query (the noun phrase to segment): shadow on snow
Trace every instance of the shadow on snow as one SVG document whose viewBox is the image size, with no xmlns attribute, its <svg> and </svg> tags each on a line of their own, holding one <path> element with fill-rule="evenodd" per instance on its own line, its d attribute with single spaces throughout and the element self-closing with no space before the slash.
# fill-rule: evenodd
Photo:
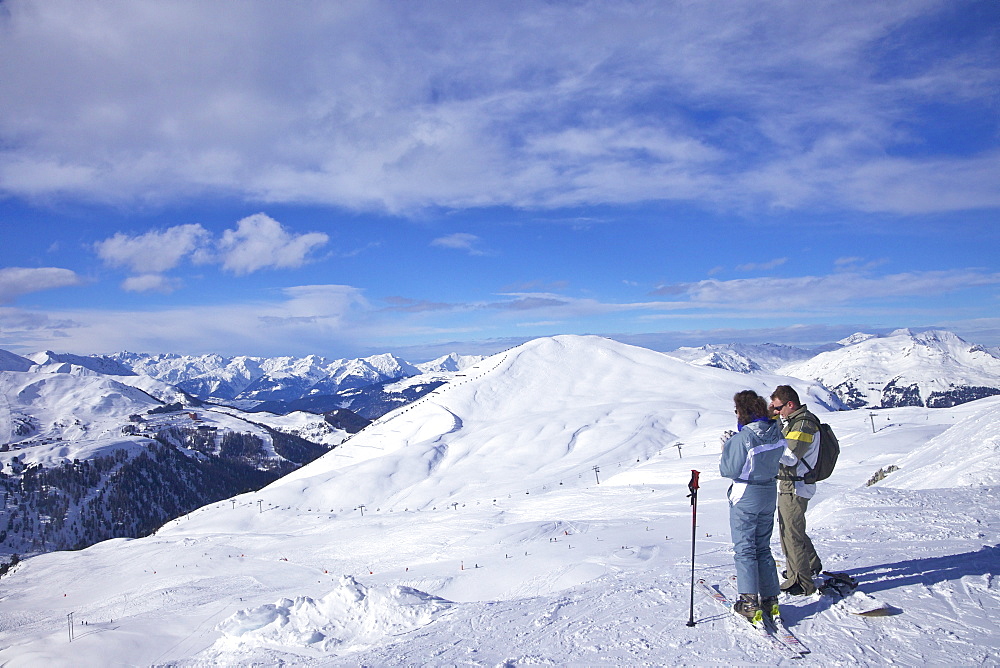
<svg viewBox="0 0 1000 668">
<path fill-rule="evenodd" d="M 1000 568 L 1000 545 L 984 546 L 978 551 L 959 554 L 901 561 L 895 563 L 848 570 L 849 574 L 859 580 L 861 590 L 870 593 L 919 584 L 928 586 L 946 581 L 958 580 L 964 576 L 979 576 L 996 573 Z"/>
</svg>

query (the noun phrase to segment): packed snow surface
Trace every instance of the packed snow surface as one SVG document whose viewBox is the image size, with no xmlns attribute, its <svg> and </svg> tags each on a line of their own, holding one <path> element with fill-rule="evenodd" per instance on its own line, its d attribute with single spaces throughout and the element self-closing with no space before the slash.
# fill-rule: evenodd
<svg viewBox="0 0 1000 668">
<path fill-rule="evenodd" d="M 784 377 L 695 366 L 665 355 L 594 337 L 558 337 L 534 341 L 468 367 L 462 379 L 382 418 L 322 458 L 259 491 L 201 508 L 144 539 L 108 541 L 79 552 L 46 554 L 29 559 L 3 579 L 0 610 L 0 664 L 7 666 L 505 665 L 774 665 L 794 662 L 743 631 L 714 602 L 694 598 L 695 627 L 689 627 L 692 515 L 687 485 L 693 468 L 702 472 L 697 511 L 694 574 L 724 584 L 733 571 L 725 480 L 718 477 L 719 435 L 733 426 L 732 394 L 747 387 L 767 395 L 776 384 L 791 382 L 838 432 L 843 448 L 838 469 L 810 505 L 810 533 L 828 569 L 847 571 L 862 581 L 862 594 L 887 605 L 888 615 L 876 618 L 856 617 L 846 604 L 819 597 L 783 599 L 784 614 L 817 665 L 996 665 L 1000 660 L 1000 579 L 1000 495 L 988 454 L 1000 425 L 1000 397 L 944 409 L 907 408 L 829 413 L 821 410 L 822 389 Z M 872 487 L 864 482 L 890 464 L 901 468 Z M 976 472 L 961 477 L 966 457 Z"/>
<path fill-rule="evenodd" d="M 1000 405 L 993 406 L 969 418 L 915 450 L 898 463 L 902 471 L 894 476 L 891 486 L 908 489 L 929 489 L 949 487 L 1000 487 L 1000 428 Z"/>
</svg>

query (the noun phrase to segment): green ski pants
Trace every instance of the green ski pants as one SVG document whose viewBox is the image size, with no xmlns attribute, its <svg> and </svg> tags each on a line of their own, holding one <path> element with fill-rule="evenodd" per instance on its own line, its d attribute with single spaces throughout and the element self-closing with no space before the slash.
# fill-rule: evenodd
<svg viewBox="0 0 1000 668">
<path fill-rule="evenodd" d="M 778 498 L 778 512 L 780 539 L 786 562 L 785 578 L 781 585 L 782 590 L 787 589 L 797 583 L 801 586 L 804 593 L 808 595 L 817 591 L 811 575 L 822 570 L 822 564 L 806 531 L 806 520 L 805 515 L 809 500 L 792 493 L 779 493 Z"/>
</svg>

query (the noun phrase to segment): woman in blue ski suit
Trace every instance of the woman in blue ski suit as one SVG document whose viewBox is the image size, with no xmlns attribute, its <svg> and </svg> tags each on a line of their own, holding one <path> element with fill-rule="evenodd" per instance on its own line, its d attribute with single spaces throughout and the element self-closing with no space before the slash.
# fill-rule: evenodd
<svg viewBox="0 0 1000 668">
<path fill-rule="evenodd" d="M 777 495 L 776 477 L 781 463 L 794 464 L 794 456 L 787 452 L 780 421 L 768 419 L 767 402 L 755 392 L 746 389 L 734 396 L 739 431 L 731 435 L 724 443 L 720 466 L 721 475 L 734 481 L 728 491 L 731 534 L 734 545 L 737 586 L 740 596 L 733 610 L 752 620 L 759 620 L 762 616 L 761 609 L 773 615 L 780 589 L 775 562 L 770 549 L 770 541 L 774 525 Z"/>
</svg>

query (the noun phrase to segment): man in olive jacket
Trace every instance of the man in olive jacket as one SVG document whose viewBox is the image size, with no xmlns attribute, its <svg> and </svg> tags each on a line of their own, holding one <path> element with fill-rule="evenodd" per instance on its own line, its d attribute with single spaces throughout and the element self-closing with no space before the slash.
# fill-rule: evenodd
<svg viewBox="0 0 1000 668">
<path fill-rule="evenodd" d="M 809 500 L 816 492 L 816 484 L 806 484 L 802 478 L 816 463 L 819 452 L 820 435 L 818 418 L 800 403 L 798 394 L 790 385 L 777 386 L 771 397 L 771 410 L 780 416 L 784 422 L 783 433 L 787 446 L 799 461 L 795 466 L 781 466 L 779 472 L 778 505 L 779 531 L 782 548 L 786 561 L 786 567 L 781 588 L 783 592 L 794 595 L 810 595 L 817 591 L 812 576 L 822 571 L 822 564 L 806 531 L 806 512 Z"/>
</svg>

